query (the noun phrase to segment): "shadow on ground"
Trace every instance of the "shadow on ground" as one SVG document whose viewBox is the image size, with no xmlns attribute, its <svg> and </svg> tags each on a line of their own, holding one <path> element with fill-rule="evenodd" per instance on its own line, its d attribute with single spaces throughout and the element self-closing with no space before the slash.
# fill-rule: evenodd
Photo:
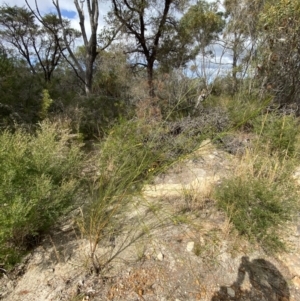
<svg viewBox="0 0 300 301">
<path fill-rule="evenodd" d="M 250 262 L 249 258 L 244 256 L 241 260 L 241 263 L 238 269 L 238 273 L 236 281 L 229 287 L 221 286 L 219 291 L 214 294 L 211 301 L 225 301 L 229 300 L 242 301 L 290 301 L 290 296 L 289 289 L 286 280 L 275 266 L 269 262 L 263 259 L 255 259 Z M 243 289 L 243 284 L 246 278 L 248 277 L 250 284 L 249 289 Z"/>
</svg>

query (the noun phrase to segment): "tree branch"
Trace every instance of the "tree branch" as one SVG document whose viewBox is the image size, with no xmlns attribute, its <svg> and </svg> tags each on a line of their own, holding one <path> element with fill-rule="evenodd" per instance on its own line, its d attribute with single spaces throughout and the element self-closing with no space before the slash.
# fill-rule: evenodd
<svg viewBox="0 0 300 301">
<path fill-rule="evenodd" d="M 62 27 L 63 33 L 63 37 L 66 48 L 67 49 L 70 56 L 73 61 L 73 64 L 67 59 L 66 58 L 66 56 L 62 53 L 63 56 L 71 66 L 74 71 L 76 70 L 76 74 L 84 83 L 84 81 L 78 73 L 76 69 L 76 67 L 78 69 L 80 73 L 83 73 L 83 70 L 77 59 L 74 54 L 67 40 L 66 33 L 66 31 L 63 25 L 63 22 L 59 5 L 59 0 L 52 0 L 53 3 L 57 11 L 60 22 Z M 60 49 L 61 51 L 62 49 L 60 43 L 58 44 Z M 76 1 L 78 0 L 74 0 Z M 74 67 L 74 63 L 75 65 Z"/>
</svg>

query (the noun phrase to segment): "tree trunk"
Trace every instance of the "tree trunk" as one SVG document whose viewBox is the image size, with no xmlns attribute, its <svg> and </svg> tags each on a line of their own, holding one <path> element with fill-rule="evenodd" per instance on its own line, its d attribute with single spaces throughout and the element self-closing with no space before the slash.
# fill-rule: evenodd
<svg viewBox="0 0 300 301">
<path fill-rule="evenodd" d="M 93 58 L 92 58 L 90 53 L 88 52 L 86 55 L 86 62 L 85 79 L 85 91 L 87 96 L 90 96 L 88 95 L 92 94 L 93 74 L 93 66 L 94 62 Z"/>
<path fill-rule="evenodd" d="M 149 96 L 152 98 L 156 97 L 155 96 L 154 86 L 153 81 L 153 63 L 149 62 L 151 63 L 148 63 L 147 68 L 147 78 L 148 82 Z"/>
<path fill-rule="evenodd" d="M 239 53 L 238 52 L 239 38 L 238 38 L 236 33 L 234 33 L 234 37 L 233 52 L 232 72 L 233 84 L 233 92 L 234 94 L 237 90 L 238 85 L 237 72 L 237 65 Z"/>
</svg>

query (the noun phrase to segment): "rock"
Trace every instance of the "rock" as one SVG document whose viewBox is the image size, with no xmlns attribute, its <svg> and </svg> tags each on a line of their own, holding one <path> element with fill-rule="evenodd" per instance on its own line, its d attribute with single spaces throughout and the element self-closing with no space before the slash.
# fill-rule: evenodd
<svg viewBox="0 0 300 301">
<path fill-rule="evenodd" d="M 234 298 L 235 296 L 235 291 L 230 287 L 227 288 L 227 293 L 230 297 Z"/>
<path fill-rule="evenodd" d="M 6 285 L 8 290 L 13 290 L 14 289 L 14 285 L 12 281 L 9 281 Z"/>
<path fill-rule="evenodd" d="M 162 261 L 164 257 L 164 256 L 160 251 L 157 255 L 157 259 L 160 261 Z"/>
<path fill-rule="evenodd" d="M 296 288 L 297 287 L 299 290 L 300 286 L 300 277 L 296 276 L 292 279 L 292 281 Z"/>
<path fill-rule="evenodd" d="M 186 249 L 189 253 L 190 252 L 193 250 L 194 246 L 194 242 L 192 241 L 190 242 L 188 242 L 187 245 Z"/>
</svg>

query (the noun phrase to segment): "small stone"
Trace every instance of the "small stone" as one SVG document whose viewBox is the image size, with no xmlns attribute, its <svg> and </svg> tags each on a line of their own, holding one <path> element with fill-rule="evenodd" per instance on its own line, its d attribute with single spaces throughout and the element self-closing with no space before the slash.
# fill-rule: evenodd
<svg viewBox="0 0 300 301">
<path fill-rule="evenodd" d="M 296 276 L 292 279 L 293 284 L 298 288 L 300 288 L 300 277 Z"/>
<path fill-rule="evenodd" d="M 194 246 L 194 242 L 192 241 L 193 242 L 188 242 L 187 245 L 186 249 L 189 253 L 190 252 L 193 250 Z"/>
<path fill-rule="evenodd" d="M 78 282 L 78 286 L 81 287 L 84 285 L 84 280 L 79 280 Z"/>
<path fill-rule="evenodd" d="M 160 261 L 162 261 L 164 257 L 164 256 L 160 251 L 157 255 L 157 259 Z"/>
<path fill-rule="evenodd" d="M 235 291 L 230 287 L 227 288 L 227 293 L 230 297 L 234 298 L 235 296 Z"/>
<path fill-rule="evenodd" d="M 13 282 L 11 281 L 9 281 L 6 285 L 8 290 L 13 290 L 14 288 Z"/>
</svg>

